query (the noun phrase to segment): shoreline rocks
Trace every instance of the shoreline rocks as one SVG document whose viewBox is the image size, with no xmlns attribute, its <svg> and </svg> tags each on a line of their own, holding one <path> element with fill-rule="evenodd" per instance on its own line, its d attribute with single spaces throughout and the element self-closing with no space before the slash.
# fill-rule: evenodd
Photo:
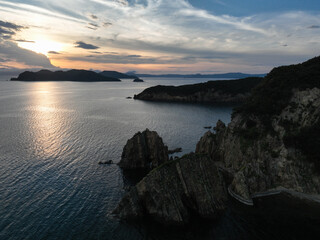
<svg viewBox="0 0 320 240">
<path fill-rule="evenodd" d="M 216 219 L 225 211 L 227 198 L 227 194 L 225 188 L 222 174 L 218 171 L 218 166 L 205 155 L 197 154 L 189 154 L 177 160 L 166 163 L 152 171 L 125 195 L 113 213 L 118 215 L 122 219 L 131 220 L 148 217 L 155 221 L 165 225 L 183 226 L 189 223 L 191 216 L 195 213 L 203 218 Z"/>
</svg>

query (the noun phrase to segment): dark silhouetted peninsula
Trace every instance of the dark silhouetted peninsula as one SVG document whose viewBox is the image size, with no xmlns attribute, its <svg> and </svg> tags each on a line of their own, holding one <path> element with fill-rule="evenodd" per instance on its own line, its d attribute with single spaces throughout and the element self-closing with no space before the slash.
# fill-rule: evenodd
<svg viewBox="0 0 320 240">
<path fill-rule="evenodd" d="M 137 77 L 133 75 L 129 75 L 115 71 L 104 71 L 100 73 L 102 75 L 106 77 L 109 77 L 121 79 L 134 79 Z"/>
<path fill-rule="evenodd" d="M 11 81 L 68 81 L 91 82 L 101 82 L 118 81 L 122 81 L 117 78 L 107 77 L 92 71 L 82 70 L 57 71 L 54 72 L 49 70 L 41 70 L 37 72 L 35 72 L 25 71 L 18 76 L 18 78 L 11 78 Z"/>
<path fill-rule="evenodd" d="M 213 103 L 230 103 L 241 102 L 245 100 L 250 94 L 251 89 L 258 85 L 263 79 L 258 77 L 253 77 L 249 78 L 235 80 L 227 80 L 211 81 L 204 83 L 195 84 L 179 86 L 160 86 L 151 87 L 145 90 L 141 93 L 134 96 L 135 99 L 153 101 L 188 102 Z"/>
</svg>

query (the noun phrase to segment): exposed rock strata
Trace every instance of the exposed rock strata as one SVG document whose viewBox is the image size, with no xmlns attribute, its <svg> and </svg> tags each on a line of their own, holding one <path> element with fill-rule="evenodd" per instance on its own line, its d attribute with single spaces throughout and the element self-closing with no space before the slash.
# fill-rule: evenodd
<svg viewBox="0 0 320 240">
<path fill-rule="evenodd" d="M 168 161 L 168 147 L 164 145 L 162 139 L 155 131 L 151 131 L 147 129 L 145 131 L 136 133 L 131 139 L 129 139 L 123 149 L 121 160 L 119 166 L 124 169 L 146 169 L 150 170 L 159 166 L 167 161 Z"/>
<path fill-rule="evenodd" d="M 193 212 L 204 218 L 209 218 L 216 219 L 225 209 L 225 204 L 227 196 L 222 175 L 219 171 L 217 165 L 205 155 L 196 154 L 192 154 L 175 161 L 171 161 L 164 165 L 152 171 L 129 192 L 122 200 L 114 212 L 124 219 L 135 219 L 145 216 L 149 216 L 154 220 L 166 225 L 183 225 L 189 222 Z"/>
</svg>

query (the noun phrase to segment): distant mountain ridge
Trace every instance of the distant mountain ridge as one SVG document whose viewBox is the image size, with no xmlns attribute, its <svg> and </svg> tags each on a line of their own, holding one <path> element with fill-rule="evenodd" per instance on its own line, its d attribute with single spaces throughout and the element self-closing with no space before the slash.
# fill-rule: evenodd
<svg viewBox="0 0 320 240">
<path fill-rule="evenodd" d="M 189 74 L 185 75 L 181 74 L 163 74 L 159 75 L 145 74 L 135 74 L 136 76 L 141 77 L 154 77 L 173 78 L 233 78 L 238 79 L 250 77 L 264 77 L 267 75 L 265 74 L 249 74 L 237 72 L 233 73 L 229 73 L 217 74 L 199 74 L 201 73 L 193 74 Z"/>
<path fill-rule="evenodd" d="M 98 73 L 106 77 L 110 77 L 122 79 L 134 79 L 137 77 L 134 75 L 129 75 L 115 71 L 105 71 Z"/>
<path fill-rule="evenodd" d="M 82 70 L 57 71 L 43 70 L 41 70 L 37 72 L 26 71 L 20 74 L 19 74 L 18 78 L 11 78 L 11 81 L 69 81 L 90 82 L 102 82 L 117 81 L 121 81 L 120 79 L 111 77 L 107 77 L 92 71 Z"/>
</svg>

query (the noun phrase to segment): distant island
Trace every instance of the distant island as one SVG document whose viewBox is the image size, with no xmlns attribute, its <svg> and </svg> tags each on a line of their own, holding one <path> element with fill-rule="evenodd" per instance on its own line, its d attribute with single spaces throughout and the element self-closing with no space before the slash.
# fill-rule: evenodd
<svg viewBox="0 0 320 240">
<path fill-rule="evenodd" d="M 132 81 L 135 82 L 143 82 L 145 81 L 139 78 L 136 78 Z"/>
<path fill-rule="evenodd" d="M 98 73 L 106 77 L 109 77 L 121 79 L 133 79 L 137 78 L 137 76 L 131 75 L 129 75 L 115 71 L 104 71 L 100 73 Z"/>
<path fill-rule="evenodd" d="M 111 77 L 107 77 L 97 73 L 93 71 L 81 70 L 58 71 L 52 72 L 54 71 L 46 70 L 41 70 L 37 72 L 34 72 L 26 71 L 20 74 L 19 74 L 18 78 L 11 78 L 11 81 L 68 81 L 91 82 L 109 82 L 113 81 L 114 82 L 118 81 L 117 82 L 121 81 L 120 79 Z"/>
<path fill-rule="evenodd" d="M 134 96 L 134 99 L 153 101 L 187 102 L 214 103 L 228 103 L 243 102 L 246 98 L 250 96 L 251 90 L 261 82 L 264 78 L 254 77 L 249 78 L 234 80 L 229 80 L 209 81 L 205 83 L 201 83 L 188 85 L 178 86 L 162 86 L 160 85 L 153 87 L 148 88 L 139 94 Z"/>
<path fill-rule="evenodd" d="M 115 71 L 103 71 L 98 73 L 94 71 L 84 70 L 74 70 L 76 69 L 65 71 L 60 70 L 58 71 L 52 71 L 44 69 L 37 72 L 29 71 L 25 71 L 16 78 L 11 78 L 11 81 L 74 81 L 89 82 L 112 81 L 122 81 L 119 79 L 134 79 L 134 82 L 141 82 L 140 79 L 145 77 L 154 78 L 218 78 L 237 79 L 241 79 L 251 77 L 263 77 L 267 74 L 257 74 L 235 73 L 213 74 L 190 74 L 186 75 L 178 74 L 164 74 L 160 75 L 144 74 L 136 74 L 132 72 L 127 73 L 123 73 Z"/>
<path fill-rule="evenodd" d="M 135 74 L 135 76 L 140 77 L 150 77 L 173 78 L 226 78 L 239 79 L 251 77 L 264 77 L 267 75 L 265 74 L 250 74 L 236 72 L 234 73 L 213 74 L 202 74 L 198 73 L 196 74 L 189 74 L 185 75 L 181 74 L 164 74 L 160 75 L 144 74 Z M 130 75 L 130 73 L 128 73 L 126 74 Z"/>
</svg>

